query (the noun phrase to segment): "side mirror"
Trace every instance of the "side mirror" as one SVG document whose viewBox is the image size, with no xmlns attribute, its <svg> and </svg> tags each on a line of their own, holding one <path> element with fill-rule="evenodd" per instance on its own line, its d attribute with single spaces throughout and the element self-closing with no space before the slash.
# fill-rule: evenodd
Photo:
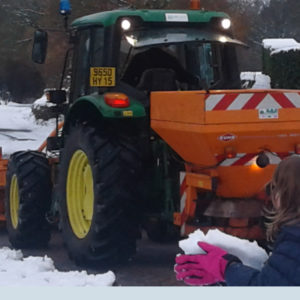
<svg viewBox="0 0 300 300">
<path fill-rule="evenodd" d="M 32 59 L 35 63 L 42 64 L 45 62 L 47 52 L 48 36 L 47 32 L 42 30 L 36 30 L 34 34 L 34 40 L 32 52 Z"/>
<path fill-rule="evenodd" d="M 59 105 L 60 104 L 64 104 L 62 103 L 66 102 L 66 91 L 64 90 L 47 90 L 45 93 L 48 101 L 55 104 Z"/>
</svg>

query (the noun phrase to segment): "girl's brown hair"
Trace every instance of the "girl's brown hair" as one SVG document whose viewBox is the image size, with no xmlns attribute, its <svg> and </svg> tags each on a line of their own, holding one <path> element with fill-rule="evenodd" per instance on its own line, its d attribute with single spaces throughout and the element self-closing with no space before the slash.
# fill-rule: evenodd
<svg viewBox="0 0 300 300">
<path fill-rule="evenodd" d="M 271 198 L 274 205 L 279 199 L 279 206 L 276 210 L 275 206 L 269 213 L 268 219 L 271 221 L 267 226 L 267 238 L 270 240 L 274 240 L 278 232 L 283 225 L 293 225 L 300 222 L 300 156 L 291 156 L 281 161 L 277 167 L 273 175 L 271 183 Z"/>
</svg>

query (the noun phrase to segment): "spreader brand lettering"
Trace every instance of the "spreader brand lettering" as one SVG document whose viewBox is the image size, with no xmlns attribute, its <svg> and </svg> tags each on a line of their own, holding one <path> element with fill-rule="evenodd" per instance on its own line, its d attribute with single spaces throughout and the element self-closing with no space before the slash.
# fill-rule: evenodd
<svg viewBox="0 0 300 300">
<path fill-rule="evenodd" d="M 221 136 L 219 136 L 219 140 L 222 141 L 230 141 L 235 139 L 236 137 L 235 135 L 231 134 L 225 134 Z"/>
<path fill-rule="evenodd" d="M 276 108 L 270 108 L 266 109 L 259 109 L 259 119 L 277 119 L 279 118 L 278 113 L 278 109 Z"/>
</svg>

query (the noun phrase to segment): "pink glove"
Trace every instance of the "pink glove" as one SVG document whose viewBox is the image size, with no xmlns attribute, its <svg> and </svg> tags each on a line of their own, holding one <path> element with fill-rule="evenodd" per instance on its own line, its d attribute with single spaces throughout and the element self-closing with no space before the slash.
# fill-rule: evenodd
<svg viewBox="0 0 300 300">
<path fill-rule="evenodd" d="M 221 248 L 202 242 L 198 242 L 199 247 L 201 247 L 208 254 L 190 255 L 181 255 L 176 257 L 176 264 L 174 269 L 176 273 L 176 280 L 183 280 L 186 284 L 191 285 L 206 285 L 213 284 L 219 282 L 224 282 L 224 275 L 226 267 L 229 261 L 224 257 L 228 253 Z"/>
</svg>

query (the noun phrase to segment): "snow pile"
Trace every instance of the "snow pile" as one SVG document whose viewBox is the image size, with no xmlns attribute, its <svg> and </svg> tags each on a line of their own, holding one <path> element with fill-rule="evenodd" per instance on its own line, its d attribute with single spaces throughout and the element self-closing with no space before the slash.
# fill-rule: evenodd
<svg viewBox="0 0 300 300">
<path fill-rule="evenodd" d="M 276 53 L 282 52 L 295 51 L 300 50 L 300 43 L 298 43 L 295 39 L 287 38 L 283 38 L 279 39 L 265 39 L 262 41 L 263 45 L 264 48 L 271 51 L 271 55 L 278 54 Z"/>
<path fill-rule="evenodd" d="M 269 76 L 264 74 L 261 72 L 241 72 L 240 77 L 242 82 L 243 88 L 262 89 L 271 89 L 271 80 Z"/>
<path fill-rule="evenodd" d="M 86 271 L 80 271 L 60 272 L 56 270 L 52 259 L 46 256 L 44 257 L 31 257 L 24 258 L 22 252 L 19 250 L 12 250 L 6 247 L 0 249 L 0 286 L 12 287 L 13 286 L 64 286 L 71 287 L 75 286 L 86 287 L 112 286 L 116 279 L 115 274 L 111 271 L 104 274 L 88 275 Z"/>
<path fill-rule="evenodd" d="M 34 103 L 32 105 L 33 108 L 46 107 L 52 107 L 56 105 L 48 101 L 46 95 L 43 95 L 42 97 L 34 101 Z"/>
<path fill-rule="evenodd" d="M 224 233 L 216 229 L 209 230 L 206 235 L 199 229 L 189 235 L 188 239 L 183 240 L 179 242 L 179 247 L 183 250 L 185 254 L 200 254 L 205 253 L 197 244 L 199 241 L 208 243 L 219 247 L 231 254 L 238 257 L 242 262 L 243 264 L 259 270 L 262 269 L 265 262 L 268 258 L 267 252 L 256 243 L 258 242 L 251 242 L 245 239 L 241 239 Z"/>
<path fill-rule="evenodd" d="M 6 105 L 0 105 L 0 147 L 2 147 L 3 157 L 8 158 L 11 153 L 21 150 L 36 150 L 53 130 L 55 127 L 55 120 L 53 119 L 48 121 L 38 122 L 32 114 L 31 104 L 21 104 L 10 102 Z"/>
</svg>

